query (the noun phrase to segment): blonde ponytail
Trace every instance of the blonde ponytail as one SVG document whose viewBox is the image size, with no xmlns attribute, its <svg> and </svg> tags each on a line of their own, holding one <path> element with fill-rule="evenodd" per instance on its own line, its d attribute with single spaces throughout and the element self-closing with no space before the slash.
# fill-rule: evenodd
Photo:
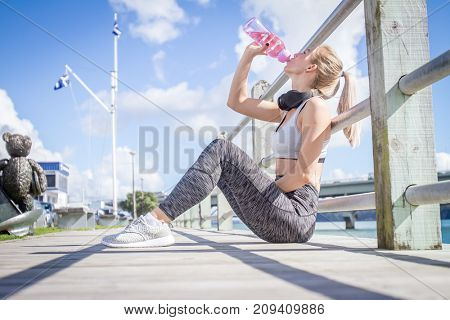
<svg viewBox="0 0 450 320">
<path fill-rule="evenodd" d="M 346 111 L 353 106 L 356 99 L 356 92 L 354 78 L 348 73 L 343 71 L 343 65 L 336 53 L 329 45 L 322 45 L 311 51 L 311 62 L 317 65 L 317 75 L 312 85 L 314 92 L 326 99 L 333 97 L 337 92 L 339 88 L 341 75 L 345 78 L 345 82 L 337 109 L 338 114 Z M 342 130 L 349 141 L 353 149 L 360 144 L 360 134 L 361 130 L 360 121 Z"/>
<path fill-rule="evenodd" d="M 338 114 L 342 113 L 350 109 L 354 104 L 356 100 L 356 94 L 355 81 L 353 76 L 347 72 L 343 71 L 342 73 L 344 78 L 345 83 L 342 91 L 337 109 Z M 360 142 L 361 125 L 359 121 L 343 129 L 343 132 L 349 141 L 352 148 L 359 146 Z"/>
</svg>

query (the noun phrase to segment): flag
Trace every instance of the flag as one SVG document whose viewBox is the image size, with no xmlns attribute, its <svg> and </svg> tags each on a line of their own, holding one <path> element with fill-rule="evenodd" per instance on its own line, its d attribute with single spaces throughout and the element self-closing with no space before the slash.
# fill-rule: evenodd
<svg viewBox="0 0 450 320">
<path fill-rule="evenodd" d="M 60 89 L 68 86 L 70 82 L 68 74 L 63 74 L 65 75 L 61 76 L 57 82 L 54 87 L 54 90 L 58 90 Z"/>
<path fill-rule="evenodd" d="M 114 22 L 113 30 L 112 32 L 115 36 L 120 37 L 121 33 L 120 29 L 119 29 L 117 21 Z"/>
</svg>

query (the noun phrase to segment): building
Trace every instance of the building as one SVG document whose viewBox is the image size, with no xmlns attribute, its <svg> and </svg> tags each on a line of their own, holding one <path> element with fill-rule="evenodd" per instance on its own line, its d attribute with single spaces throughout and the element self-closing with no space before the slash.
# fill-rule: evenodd
<svg viewBox="0 0 450 320">
<path fill-rule="evenodd" d="M 56 208 L 61 207 L 67 206 L 68 202 L 68 189 L 69 167 L 61 162 L 38 162 L 43 169 L 47 179 L 47 191 L 42 195 L 37 198 L 40 201 L 53 203 Z"/>
<path fill-rule="evenodd" d="M 111 213 L 113 212 L 113 201 L 111 200 L 95 200 L 91 202 L 89 207 L 90 207 L 91 210 L 96 211 L 100 209 L 106 212 Z"/>
</svg>

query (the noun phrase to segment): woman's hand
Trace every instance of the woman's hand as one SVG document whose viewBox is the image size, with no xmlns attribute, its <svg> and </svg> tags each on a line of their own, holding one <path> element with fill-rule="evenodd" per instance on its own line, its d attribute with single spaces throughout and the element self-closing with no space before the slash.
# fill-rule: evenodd
<svg viewBox="0 0 450 320">
<path fill-rule="evenodd" d="M 273 39 L 273 35 L 270 35 L 266 40 L 267 45 L 261 46 L 257 43 L 253 42 L 247 46 L 240 60 L 237 68 L 233 77 L 228 98 L 227 105 L 233 108 L 238 105 L 243 101 L 247 100 L 247 87 L 248 75 L 251 65 L 253 58 L 258 55 L 267 55 L 266 51 L 270 43 Z"/>
<path fill-rule="evenodd" d="M 249 44 L 246 48 L 244 52 L 244 56 L 245 55 L 248 57 L 253 58 L 258 55 L 267 55 L 266 51 L 273 37 L 273 35 L 270 35 L 266 40 L 265 45 L 263 46 L 261 46 L 256 42 L 255 41 Z"/>
</svg>

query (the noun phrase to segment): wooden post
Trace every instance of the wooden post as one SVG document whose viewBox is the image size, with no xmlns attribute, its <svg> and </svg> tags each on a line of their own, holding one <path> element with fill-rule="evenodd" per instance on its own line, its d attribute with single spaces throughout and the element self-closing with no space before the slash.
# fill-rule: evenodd
<svg viewBox="0 0 450 320">
<path fill-rule="evenodd" d="M 404 192 L 410 184 L 425 184 L 437 182 L 435 155 L 433 115 L 431 101 L 431 87 L 426 88 L 411 96 L 403 95 L 398 88 L 398 82 L 401 76 L 409 73 L 429 60 L 427 16 L 425 0 L 399 0 L 393 1 L 365 0 L 365 13 L 370 89 L 370 94 L 375 192 L 377 223 L 378 247 L 397 250 L 406 249 L 441 249 L 440 216 L 438 204 L 411 206 L 404 199 Z"/>
<path fill-rule="evenodd" d="M 233 229 L 233 225 L 232 220 L 233 214 L 231 214 L 232 210 L 232 209 L 224 195 L 217 187 L 218 196 L 217 194 L 217 208 L 218 226 L 218 230 L 224 231 L 228 231 Z"/>
<path fill-rule="evenodd" d="M 182 215 L 182 227 L 187 228 L 188 228 L 189 214 L 189 210 L 185 211 Z"/>
<path fill-rule="evenodd" d="M 179 227 L 183 227 L 183 218 L 181 215 L 177 217 L 174 221 L 176 221 L 176 225 Z"/>
<path fill-rule="evenodd" d="M 200 227 L 202 229 L 211 229 L 211 195 L 208 195 L 200 204 L 200 209 L 199 216 L 201 216 Z"/>
<path fill-rule="evenodd" d="M 188 228 L 192 228 L 192 218 L 194 215 L 195 206 L 193 207 L 192 207 L 186 212 L 187 226 Z"/>
<path fill-rule="evenodd" d="M 252 152 L 252 158 L 258 163 L 264 157 L 269 156 L 272 152 L 271 139 L 271 135 L 276 126 L 276 123 L 270 123 L 256 119 L 251 119 L 252 131 L 252 139 L 253 143 Z M 259 80 L 252 88 L 251 93 L 252 98 L 260 98 L 269 87 L 269 83 L 263 80 Z M 275 178 L 275 173 L 272 166 L 265 171 L 272 177 Z"/>
<path fill-rule="evenodd" d="M 351 229 L 355 229 L 355 225 L 356 219 L 357 216 L 355 211 L 349 213 L 344 216 L 345 226 L 345 228 L 346 230 Z"/>
<path fill-rule="evenodd" d="M 200 203 L 196 205 L 194 205 L 191 209 L 191 228 L 194 228 L 199 229 L 200 227 Z"/>
</svg>

